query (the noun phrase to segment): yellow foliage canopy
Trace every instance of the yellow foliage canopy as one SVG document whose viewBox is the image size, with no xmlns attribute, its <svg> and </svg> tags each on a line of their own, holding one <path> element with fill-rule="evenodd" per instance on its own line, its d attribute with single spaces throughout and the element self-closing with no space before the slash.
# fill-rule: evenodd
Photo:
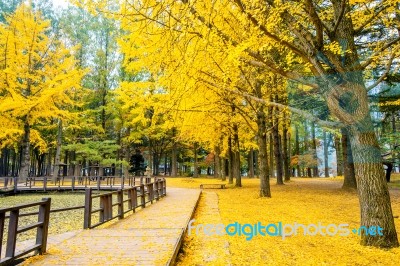
<svg viewBox="0 0 400 266">
<path fill-rule="evenodd" d="M 31 127 L 49 121 L 53 118 L 64 118 L 68 116 L 65 106 L 74 104 L 69 95 L 80 88 L 80 81 L 84 73 L 76 67 L 76 62 L 70 51 L 51 33 L 49 21 L 43 20 L 40 13 L 32 11 L 28 5 L 23 4 L 18 7 L 14 14 L 8 16 L 5 23 L 0 24 L 0 106 L 0 123 L 8 125 L 0 135 L 0 139 L 9 138 L 17 138 L 23 133 L 21 129 L 24 123 L 28 123 Z M 40 142 L 41 138 L 38 132 L 31 135 Z M 2 142 L 2 146 L 8 142 Z"/>
</svg>

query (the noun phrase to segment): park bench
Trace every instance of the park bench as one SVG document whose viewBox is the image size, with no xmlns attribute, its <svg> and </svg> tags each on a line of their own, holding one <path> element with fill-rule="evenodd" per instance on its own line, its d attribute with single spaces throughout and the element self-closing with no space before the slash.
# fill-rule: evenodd
<svg viewBox="0 0 400 266">
<path fill-rule="evenodd" d="M 200 184 L 200 189 L 210 188 L 221 189 L 225 189 L 226 184 Z"/>
</svg>

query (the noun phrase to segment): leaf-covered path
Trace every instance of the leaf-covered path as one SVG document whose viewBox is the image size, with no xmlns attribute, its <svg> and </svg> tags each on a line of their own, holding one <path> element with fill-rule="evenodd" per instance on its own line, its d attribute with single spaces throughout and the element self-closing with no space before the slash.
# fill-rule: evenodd
<svg viewBox="0 0 400 266">
<path fill-rule="evenodd" d="M 26 262 L 30 265 L 168 265 L 171 259 L 176 255 L 174 253 L 183 236 L 182 235 L 191 217 L 200 195 L 200 191 L 192 189 L 170 188 L 167 192 L 167 197 L 165 197 L 155 204 L 145 208 L 126 218 L 105 228 L 89 230 L 85 230 L 75 236 L 63 242 L 55 248 L 50 248 L 49 253 L 43 256 L 39 256 Z"/>
</svg>

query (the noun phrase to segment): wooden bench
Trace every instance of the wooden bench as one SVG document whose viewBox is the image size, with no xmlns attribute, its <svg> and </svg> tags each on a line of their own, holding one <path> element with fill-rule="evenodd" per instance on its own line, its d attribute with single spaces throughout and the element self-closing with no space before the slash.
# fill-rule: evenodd
<svg viewBox="0 0 400 266">
<path fill-rule="evenodd" d="M 209 188 L 223 189 L 227 188 L 226 187 L 225 188 L 226 184 L 200 184 L 200 189 Z"/>
</svg>

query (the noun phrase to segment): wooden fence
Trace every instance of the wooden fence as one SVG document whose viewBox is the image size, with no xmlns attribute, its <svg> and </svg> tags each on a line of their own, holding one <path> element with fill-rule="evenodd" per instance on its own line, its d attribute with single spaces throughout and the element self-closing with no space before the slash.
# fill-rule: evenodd
<svg viewBox="0 0 400 266">
<path fill-rule="evenodd" d="M 149 178 L 139 177 L 133 177 L 131 181 L 132 186 L 128 188 L 120 189 L 110 192 L 98 194 L 94 194 L 92 186 L 85 189 L 85 204 L 81 206 L 77 206 L 50 210 L 51 198 L 47 198 L 39 202 L 21 205 L 14 207 L 0 209 L 0 259 L 2 254 L 3 232 L 6 224 L 4 220 L 9 219 L 5 258 L 0 260 L 0 265 L 12 265 L 16 263 L 16 260 L 34 251 L 42 255 L 46 250 L 47 238 L 50 213 L 84 209 L 84 229 L 91 229 L 114 219 L 123 219 L 125 214 L 129 212 L 135 212 L 138 207 L 145 208 L 147 203 L 152 203 L 157 200 L 166 195 L 166 180 L 163 178 L 154 178 L 153 181 Z M 20 233 L 37 228 L 36 241 L 34 245 L 16 254 L 17 235 Z M 19 217 L 27 216 L 38 215 L 38 222 L 21 227 L 18 226 Z M 27 208 L 35 207 L 39 206 L 39 212 L 20 213 L 20 210 Z M 92 224 L 93 215 L 98 213 L 99 220 L 96 224 Z M 99 199 L 98 204 L 99 208 L 95 209 L 91 208 L 95 205 L 93 201 Z M 138 181 L 140 185 L 133 185 Z"/>
<path fill-rule="evenodd" d="M 34 251 L 40 254 L 44 253 L 46 250 L 47 238 L 50 210 L 51 198 L 46 198 L 39 202 L 21 205 L 14 207 L 0 209 L 0 259 L 1 256 L 5 223 L 6 218 L 9 218 L 5 257 L 0 260 L 0 265 L 8 265 L 15 264 L 16 259 Z M 16 254 L 17 235 L 21 233 L 33 229 L 37 229 L 35 244 Z M 38 222 L 21 227 L 20 228 L 18 222 L 21 215 L 20 210 L 27 208 L 34 207 L 39 205 L 39 212 L 22 216 L 34 215 L 38 215 Z M 9 212 L 9 216 L 5 215 Z"/>
<path fill-rule="evenodd" d="M 55 190 L 84 190 L 89 187 L 95 188 L 98 190 L 113 190 L 124 189 L 124 188 L 151 182 L 151 178 L 140 176 L 129 176 L 127 177 L 121 176 L 65 176 L 57 177 L 55 182 L 51 176 L 45 176 L 43 177 L 30 177 L 26 180 L 24 182 L 20 181 L 18 177 L 0 177 L 0 189 L 3 191 L 15 193 L 26 191 L 41 191 L 45 192 Z"/>
<path fill-rule="evenodd" d="M 119 219 L 123 219 L 125 214 L 129 212 L 134 212 L 139 207 L 145 208 L 146 204 L 158 199 L 166 195 L 166 182 L 164 178 L 160 179 L 156 179 L 152 182 L 135 186 L 132 187 L 111 192 L 94 195 L 92 194 L 93 188 L 87 188 L 85 192 L 85 203 L 84 224 L 84 228 L 93 228 L 117 218 Z M 92 218 L 93 214 L 98 214 L 99 218 L 99 222 L 92 224 Z M 99 199 L 99 208 L 93 210 L 93 201 Z"/>
</svg>

